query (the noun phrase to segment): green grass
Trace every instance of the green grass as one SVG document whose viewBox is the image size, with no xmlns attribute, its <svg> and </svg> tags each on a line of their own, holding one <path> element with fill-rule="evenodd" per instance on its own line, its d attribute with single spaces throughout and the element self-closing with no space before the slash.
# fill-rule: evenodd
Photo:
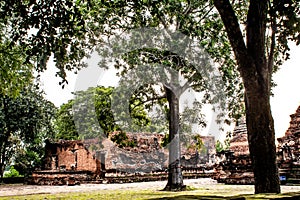
<svg viewBox="0 0 300 200">
<path fill-rule="evenodd" d="M 275 199 L 281 197 L 286 197 L 295 196 L 296 193 L 282 194 L 278 195 L 272 194 L 265 194 L 253 195 L 253 186 L 244 186 L 216 185 L 216 187 L 210 188 L 212 187 L 191 188 L 187 191 L 179 192 L 170 192 L 155 190 L 132 190 L 134 189 L 126 190 L 123 189 L 119 190 L 107 190 L 84 192 L 79 193 L 77 192 L 66 193 L 52 194 L 38 194 L 32 195 L 18 196 L 0 197 L 0 200 L 10 200 L 14 199 L 19 200 L 39 200 L 62 199 L 91 200 L 143 200 L 147 199 L 151 200 L 179 200 L 192 199 L 196 200 L 201 199 L 229 199 L 233 198 L 244 197 L 248 200 L 259 199 Z M 299 198 L 300 200 L 300 192 L 298 192 Z"/>
<path fill-rule="evenodd" d="M 181 192 L 165 192 L 161 191 L 145 190 L 141 191 L 133 190 L 128 191 L 122 190 L 115 191 L 109 190 L 105 191 L 97 192 L 72 193 L 54 194 L 48 194 L 28 195 L 24 196 L 4 197 L 0 198 L 0 199 L 4 199 L 9 200 L 14 199 L 18 200 L 23 199 L 32 200 L 49 199 L 70 199 L 83 200 L 87 199 L 92 200 L 131 200 L 154 199 L 152 200 L 159 199 L 179 199 L 177 200 L 186 199 L 199 199 L 195 196 L 212 196 L 210 195 L 204 195 L 198 191 L 197 193 L 189 191 Z M 216 198 L 215 194 L 212 199 Z"/>
</svg>

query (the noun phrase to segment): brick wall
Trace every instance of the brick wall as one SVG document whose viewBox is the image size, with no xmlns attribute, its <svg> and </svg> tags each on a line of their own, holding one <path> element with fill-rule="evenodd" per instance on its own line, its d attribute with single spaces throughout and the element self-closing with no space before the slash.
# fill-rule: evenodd
<svg viewBox="0 0 300 200">
<path fill-rule="evenodd" d="M 95 157 L 86 149 L 82 146 L 77 152 L 77 170 L 83 170 L 96 171 L 97 169 L 97 165 Z"/>
<path fill-rule="evenodd" d="M 52 170 L 57 170 L 61 169 L 70 170 L 74 170 L 81 171 L 79 170 L 97 172 L 101 171 L 98 169 L 100 166 L 99 162 L 92 153 L 87 150 L 81 141 L 70 141 L 62 140 L 58 142 L 53 142 L 47 141 L 45 149 L 46 149 L 45 158 L 45 169 Z"/>
</svg>

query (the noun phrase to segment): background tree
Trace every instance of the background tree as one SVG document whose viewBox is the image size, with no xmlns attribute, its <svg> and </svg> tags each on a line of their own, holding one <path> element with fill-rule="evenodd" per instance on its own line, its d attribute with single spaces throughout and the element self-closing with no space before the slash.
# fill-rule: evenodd
<svg viewBox="0 0 300 200">
<path fill-rule="evenodd" d="M 276 153 L 274 123 L 271 112 L 270 101 L 272 74 L 281 63 L 283 57 L 288 58 L 288 39 L 300 42 L 300 5 L 299 1 L 281 1 L 255 0 L 245 1 L 242 6 L 232 3 L 227 0 L 215 0 L 214 4 L 222 18 L 233 51 L 238 65 L 238 69 L 242 78 L 245 89 L 246 121 L 248 133 L 248 140 L 250 153 L 255 179 L 255 193 L 280 193 L 280 186 L 278 172 L 276 161 Z M 246 30 L 246 35 L 245 40 L 240 24 L 245 24 Z M 243 8 L 243 10 L 235 11 L 235 8 Z"/>
<path fill-rule="evenodd" d="M 80 134 L 80 137 L 88 138 L 92 138 L 104 134 L 104 136 L 109 136 L 110 133 L 116 131 L 122 131 L 119 124 L 112 111 L 112 103 L 114 88 L 110 87 L 96 86 L 98 87 L 92 87 L 85 91 L 79 91 L 75 92 L 75 96 L 73 110 L 74 108 L 74 119 L 78 125 L 77 129 Z M 136 131 L 136 124 L 146 127 L 150 122 L 146 112 L 142 106 L 138 103 L 139 99 L 131 99 L 129 104 L 130 108 L 130 112 L 131 118 L 135 120 L 135 124 L 127 124 L 122 126 L 131 126 L 131 130 Z M 119 117 L 124 118 L 124 113 L 120 113 Z M 118 105 L 114 107 L 122 106 Z"/>
<path fill-rule="evenodd" d="M 36 145 L 37 143 L 42 144 L 40 138 L 51 137 L 52 133 L 51 120 L 55 110 L 55 108 L 52 103 L 44 99 L 42 92 L 36 89 L 35 86 L 30 86 L 23 90 L 17 98 L 10 97 L 3 95 L 0 96 L 0 161 L 0 175 L 3 176 L 3 171 L 6 165 L 10 163 L 14 160 L 18 161 L 15 156 L 18 152 L 15 151 L 21 148 L 28 153 L 32 151 L 40 154 L 42 150 L 42 145 Z M 26 167 L 31 167 L 30 165 L 35 163 L 28 162 Z M 21 156 L 29 156 L 26 153 Z M 44 137 L 40 136 L 43 131 Z M 25 157 L 25 159 L 29 159 L 31 157 Z"/>
<path fill-rule="evenodd" d="M 56 130 L 55 138 L 58 139 L 70 140 L 74 140 L 78 139 L 79 135 L 74 122 L 73 115 L 73 111 L 74 99 L 70 100 L 66 103 L 62 105 L 61 105 L 56 114 L 55 121 L 55 132 Z"/>
<path fill-rule="evenodd" d="M 74 93 L 74 99 L 69 100 L 69 102 L 61 106 L 57 112 L 55 121 L 56 133 L 55 139 L 92 139 L 97 138 L 101 140 L 105 137 L 110 137 L 112 132 L 119 132 L 119 133 L 110 138 L 120 146 L 132 145 L 127 136 L 126 131 L 121 128 L 125 126 L 134 132 L 145 131 L 154 131 L 161 130 L 163 126 L 157 126 L 156 124 L 152 124 L 145 107 L 141 102 L 141 99 L 133 96 L 129 102 L 130 109 L 129 114 L 133 120 L 133 123 L 128 123 L 124 120 L 122 120 L 123 124 L 120 125 L 117 118 L 116 120 L 112 108 L 112 101 L 114 97 L 115 88 L 111 87 L 98 86 L 89 88 L 85 91 L 78 91 Z M 126 113 L 120 113 L 119 117 L 122 119 L 127 118 Z M 154 119 L 158 121 L 160 119 Z"/>
</svg>

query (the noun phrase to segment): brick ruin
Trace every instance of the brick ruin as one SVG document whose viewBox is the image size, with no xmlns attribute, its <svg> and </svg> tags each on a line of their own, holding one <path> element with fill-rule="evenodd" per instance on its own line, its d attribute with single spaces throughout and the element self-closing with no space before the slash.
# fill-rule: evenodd
<svg viewBox="0 0 300 200">
<path fill-rule="evenodd" d="M 32 184 L 47 185 L 72 185 L 79 184 L 83 182 L 95 181 L 103 175 L 100 160 L 96 158 L 94 154 L 89 151 L 81 140 L 61 140 L 57 142 L 53 142 L 48 140 L 46 141 L 45 150 L 44 164 L 43 169 L 38 171 L 34 171 L 31 178 L 26 181 Z"/>
<path fill-rule="evenodd" d="M 230 141 L 230 150 L 222 153 L 225 158 L 216 168 L 217 174 L 216 178 L 219 182 L 230 183 L 253 183 L 253 175 L 251 167 L 251 163 L 247 139 L 247 130 L 245 120 L 244 120 L 236 126 L 233 133 L 233 137 Z M 282 184 L 289 183 L 296 184 L 300 184 L 300 105 L 294 114 L 290 115 L 290 125 L 283 137 L 277 138 L 277 161 L 281 183 Z"/>
<path fill-rule="evenodd" d="M 233 131 L 232 138 L 230 141 L 230 145 L 229 150 L 233 152 L 235 156 L 244 155 L 249 155 L 249 151 L 247 133 L 247 129 L 245 119 L 241 119 L 236 125 Z"/>
<path fill-rule="evenodd" d="M 229 150 L 224 151 L 220 152 L 218 156 L 224 159 L 215 167 L 216 173 L 214 178 L 219 182 L 230 184 L 254 184 L 254 175 L 252 169 L 247 136 L 247 131 L 246 122 L 244 118 L 238 121 L 233 131 L 232 137 L 230 141 L 230 145 Z"/>
<path fill-rule="evenodd" d="M 139 174 L 138 179 L 146 173 L 153 175 L 146 180 L 158 180 L 152 179 L 155 173 L 160 177 L 167 178 L 166 172 L 168 164 L 168 149 L 162 148 L 161 144 L 164 134 L 134 133 L 127 133 L 129 140 L 134 140 L 137 146 L 120 148 L 108 138 L 104 139 L 101 143 L 97 139 L 80 141 L 70 141 L 46 142 L 45 160 L 43 170 L 34 172 L 33 175 L 33 184 L 75 184 L 85 182 L 101 182 L 104 178 L 109 179 L 117 176 L 119 178 L 127 174 Z M 254 179 L 251 167 L 247 137 L 247 131 L 245 119 L 239 121 L 234 129 L 229 149 L 218 154 L 218 163 L 214 165 L 215 173 L 214 178 L 220 182 L 231 184 L 252 184 Z M 294 114 L 290 115 L 291 118 L 290 125 L 283 137 L 277 139 L 278 143 L 277 150 L 277 160 L 282 183 L 300 183 L 300 105 Z M 215 142 L 214 137 L 208 136 L 200 136 L 207 150 L 200 152 L 182 147 L 182 168 L 188 170 L 197 170 L 201 169 L 209 163 L 216 163 L 213 156 L 215 153 Z"/>
<path fill-rule="evenodd" d="M 290 115 L 291 120 L 290 121 L 290 125 L 285 134 L 283 137 L 277 139 L 278 143 L 277 148 L 277 159 L 278 165 L 280 169 L 279 171 L 281 180 L 290 183 L 300 183 L 300 153 L 299 148 L 300 150 L 300 106 L 299 106 L 294 114 Z"/>
<path fill-rule="evenodd" d="M 208 168 L 210 167 L 215 163 L 214 156 L 216 152 L 215 147 L 215 137 L 213 136 L 200 136 L 201 139 L 203 143 L 203 147 L 199 150 L 195 149 L 190 149 L 185 147 L 181 147 L 182 151 L 182 156 L 181 163 L 184 169 L 185 168 Z"/>
<path fill-rule="evenodd" d="M 165 149 L 161 147 L 161 143 L 164 136 L 163 134 L 153 133 L 126 133 L 129 141 L 134 141 L 136 145 L 133 147 L 128 147 L 130 146 L 120 148 L 113 142 L 108 138 L 104 139 L 102 142 L 103 147 L 97 151 L 102 156 L 105 167 L 106 172 L 114 172 L 118 171 L 124 173 L 147 173 L 165 170 L 168 162 Z M 118 133 L 113 133 L 109 136 L 111 137 Z"/>
<path fill-rule="evenodd" d="M 47 139 L 45 149 L 45 154 L 44 169 L 47 170 L 75 171 L 85 171 L 83 170 L 95 172 L 96 174 L 100 174 L 101 168 L 100 161 L 86 148 L 84 144 L 81 140 L 77 140 L 71 141 L 61 140 L 58 142 L 51 142 Z"/>
<path fill-rule="evenodd" d="M 79 140 L 61 140 L 57 142 L 50 141 L 46 141 L 45 152 L 44 165 L 42 170 L 33 172 L 32 177 L 28 183 L 44 185 L 73 185 L 88 182 L 101 183 L 104 179 L 110 182 L 115 182 L 114 178 L 118 177 L 118 182 L 124 177 L 131 176 L 131 180 L 135 179 L 139 179 L 146 174 L 151 174 L 151 177 L 147 176 L 147 180 L 158 180 L 153 178 L 156 172 L 162 178 L 167 179 L 168 155 L 168 150 L 160 146 L 164 135 L 155 133 L 126 133 L 128 140 L 135 141 L 136 145 L 131 147 L 127 146 L 121 148 L 111 141 L 110 137 L 118 133 L 112 133 L 109 138 L 105 138 L 101 142 L 97 139 Z M 184 147 L 182 152 L 183 164 L 183 168 L 197 168 L 201 164 L 209 162 L 215 149 L 215 141 L 213 136 L 201 136 L 202 139 L 207 149 L 204 153 L 194 153 L 188 152 Z M 123 182 L 128 181 L 128 178 L 124 178 Z M 137 175 L 140 177 L 132 177 Z"/>
</svg>

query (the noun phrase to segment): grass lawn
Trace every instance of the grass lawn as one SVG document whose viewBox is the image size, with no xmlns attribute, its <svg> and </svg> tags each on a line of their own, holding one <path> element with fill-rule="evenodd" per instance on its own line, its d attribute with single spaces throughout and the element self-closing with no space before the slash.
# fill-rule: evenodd
<svg viewBox="0 0 300 200">
<path fill-rule="evenodd" d="M 1 200 L 3 199 L 7 200 L 16 199 L 38 200 L 43 199 L 75 199 L 81 200 L 85 199 L 94 200 L 140 200 L 144 199 L 161 200 L 166 199 L 164 200 L 173 199 L 177 200 L 194 199 L 235 199 L 245 199 L 249 200 L 256 199 L 300 199 L 300 192 L 296 193 L 286 193 L 278 195 L 272 194 L 265 194 L 253 195 L 253 186 L 227 185 L 217 185 L 213 188 L 203 187 L 181 192 L 168 192 L 156 190 L 137 190 L 131 189 L 127 190 L 123 189 L 117 190 L 107 190 L 84 192 L 78 193 L 74 192 L 70 193 L 48 194 L 40 194 L 21 196 L 0 197 Z"/>
</svg>

